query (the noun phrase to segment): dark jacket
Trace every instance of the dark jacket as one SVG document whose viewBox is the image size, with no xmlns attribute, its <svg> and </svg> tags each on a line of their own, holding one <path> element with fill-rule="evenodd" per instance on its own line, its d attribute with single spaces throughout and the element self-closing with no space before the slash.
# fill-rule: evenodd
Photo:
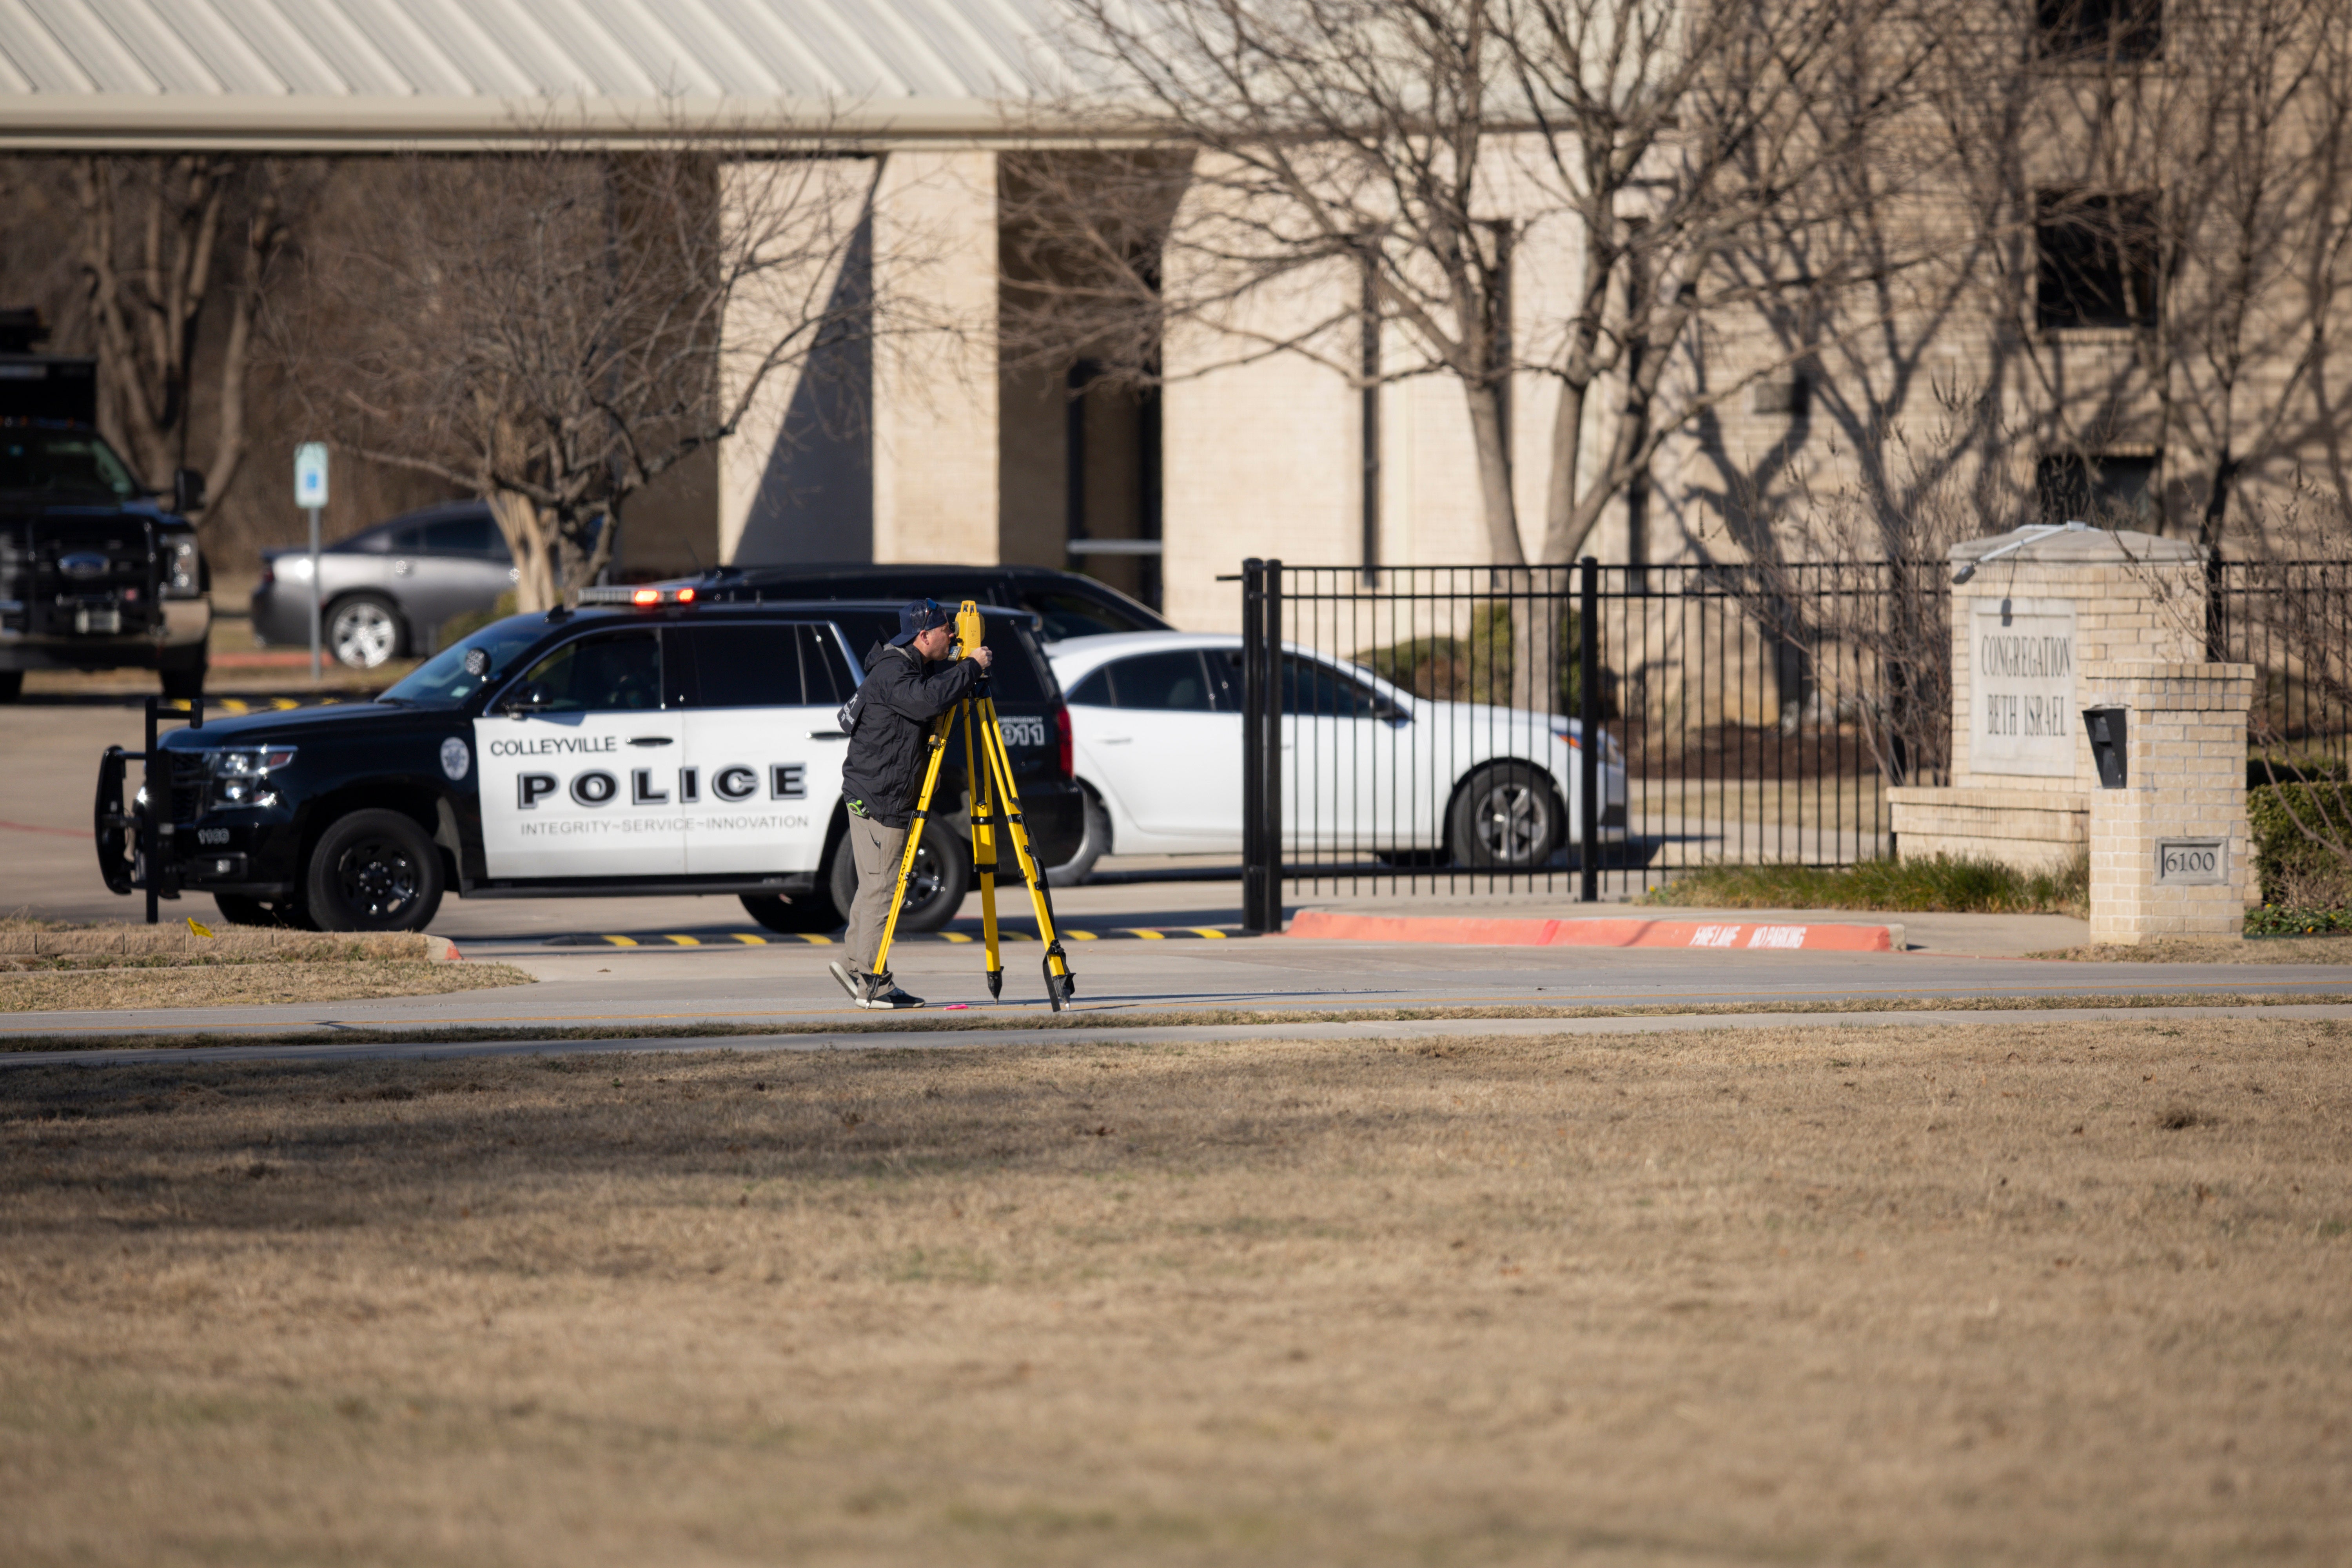
<svg viewBox="0 0 2352 1568">
<path fill-rule="evenodd" d="M 971 659 L 926 666 L 912 650 L 877 643 L 866 657 L 862 710 L 844 760 L 843 790 L 845 798 L 863 803 L 868 816 L 890 827 L 908 826 L 929 761 L 928 734 L 930 721 L 971 690 L 982 671 Z"/>
</svg>

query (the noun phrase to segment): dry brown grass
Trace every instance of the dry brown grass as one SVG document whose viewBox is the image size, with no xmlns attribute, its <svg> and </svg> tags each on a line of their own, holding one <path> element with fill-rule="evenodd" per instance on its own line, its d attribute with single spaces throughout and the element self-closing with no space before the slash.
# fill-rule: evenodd
<svg viewBox="0 0 2352 1568">
<path fill-rule="evenodd" d="M 2352 966 L 2352 936 L 2308 936 L 2236 941 L 2215 939 L 2166 939 L 2133 946 L 2103 944 L 2027 953 L 2028 958 L 2083 962 L 2130 962 L 2269 964 L 2329 964 Z"/>
<path fill-rule="evenodd" d="M 247 1005 L 430 994 L 533 983 L 530 974 L 510 965 L 478 963 L 432 963 L 400 961 L 193 963 L 189 963 L 89 960 L 95 966 L 0 972 L 0 1013 Z"/>
<path fill-rule="evenodd" d="M 2048 1026 L 1444 1042 L 935 1051 L 13 1071 L 0 1083 L 0 1557 L 13 1563 L 2339 1563 L 2351 1553 L 2352 1033 L 2331 1022 L 2231 1020 Z"/>
</svg>

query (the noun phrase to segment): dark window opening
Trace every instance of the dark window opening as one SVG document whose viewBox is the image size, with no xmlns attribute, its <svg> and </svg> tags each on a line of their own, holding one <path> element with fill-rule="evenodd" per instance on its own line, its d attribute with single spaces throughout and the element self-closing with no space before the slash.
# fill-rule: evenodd
<svg viewBox="0 0 2352 1568">
<path fill-rule="evenodd" d="M 2042 329 L 2151 326 L 2158 318 L 2158 255 L 2155 196 L 2147 193 L 2116 195 L 2086 195 L 2067 192 L 2043 192 L 2038 201 L 2036 233 L 2038 249 L 2037 320 Z"/>
<path fill-rule="evenodd" d="M 2052 524 L 2079 520 L 2104 528 L 2130 528 L 2151 531 L 2157 527 L 2156 504 L 2158 459 L 2152 456 L 2111 456 L 2057 454 L 2042 457 L 2036 465 L 2036 488 L 2042 521 Z"/>
<path fill-rule="evenodd" d="M 2038 0 L 2036 34 L 2039 51 L 2043 58 L 2063 59 L 2090 58 L 2125 61 L 2151 60 L 2161 58 L 2163 40 L 2163 0 Z"/>
</svg>

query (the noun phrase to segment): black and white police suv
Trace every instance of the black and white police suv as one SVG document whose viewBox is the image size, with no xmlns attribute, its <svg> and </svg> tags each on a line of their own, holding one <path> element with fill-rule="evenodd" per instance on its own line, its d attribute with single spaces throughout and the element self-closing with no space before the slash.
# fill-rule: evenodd
<svg viewBox="0 0 2352 1568">
<path fill-rule="evenodd" d="M 580 609 L 507 617 L 443 651 L 371 702 L 212 719 L 162 741 L 171 794 L 159 888 L 210 894 L 227 921 L 342 931 L 421 930 L 450 889 L 468 897 L 735 893 L 756 920 L 780 932 L 823 931 L 841 923 L 856 885 L 839 789 L 846 742 L 836 712 L 856 688 L 866 652 L 898 630 L 896 604 L 702 605 L 692 587 L 589 589 Z M 1083 800 L 1071 778 L 1071 728 L 1030 612 L 985 610 L 992 683 L 1030 836 L 1048 867 L 1073 856 L 1083 836 Z M 971 880 L 968 806 L 961 738 L 951 744 L 899 928 L 934 931 L 955 916 Z M 124 761 L 116 753 L 100 764 L 97 812 L 100 868 L 115 892 L 133 888 L 133 847 L 121 824 Z"/>
</svg>

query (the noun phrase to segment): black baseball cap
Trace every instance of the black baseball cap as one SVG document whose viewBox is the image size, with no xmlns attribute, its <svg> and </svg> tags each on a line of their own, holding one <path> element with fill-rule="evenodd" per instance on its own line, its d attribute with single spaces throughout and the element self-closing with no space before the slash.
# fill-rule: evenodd
<svg viewBox="0 0 2352 1568">
<path fill-rule="evenodd" d="M 926 598 L 908 602 L 899 609 L 900 632 L 889 642 L 893 647 L 909 645 L 916 637 L 935 627 L 950 625 L 953 619 L 952 613 L 936 600 Z"/>
</svg>

